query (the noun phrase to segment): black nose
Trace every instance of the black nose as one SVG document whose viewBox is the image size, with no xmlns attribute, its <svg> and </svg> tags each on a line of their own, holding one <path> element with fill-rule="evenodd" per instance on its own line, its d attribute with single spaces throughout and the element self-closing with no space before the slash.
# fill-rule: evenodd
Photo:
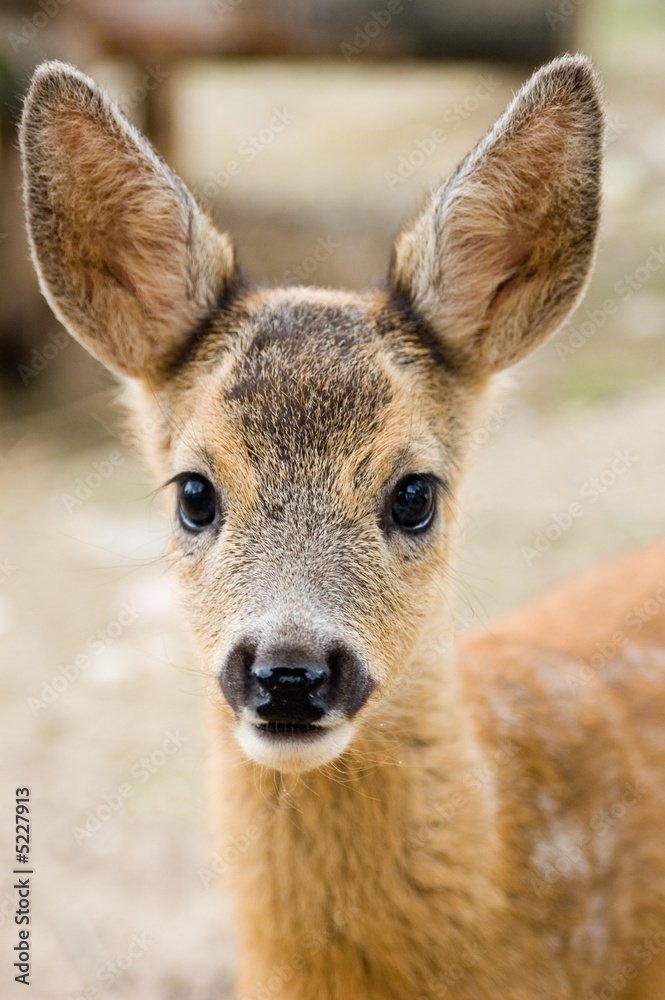
<svg viewBox="0 0 665 1000">
<path fill-rule="evenodd" d="M 290 665 L 278 659 L 257 660 L 252 667 L 251 674 L 267 697 L 257 702 L 254 707 L 258 715 L 267 722 L 308 724 L 318 720 L 323 716 L 325 709 L 321 703 L 317 704 L 312 697 L 330 677 L 330 672 L 326 664 Z"/>
<path fill-rule="evenodd" d="M 220 674 L 221 687 L 228 702 L 237 713 L 249 709 L 259 721 L 255 724 L 282 726 L 298 729 L 316 723 L 331 709 L 341 716 L 350 717 L 362 706 L 372 690 L 373 684 L 364 663 L 350 645 L 336 637 L 304 634 L 285 641 L 283 637 L 275 634 L 258 642 L 246 635 L 234 643 L 224 661 Z"/>
</svg>

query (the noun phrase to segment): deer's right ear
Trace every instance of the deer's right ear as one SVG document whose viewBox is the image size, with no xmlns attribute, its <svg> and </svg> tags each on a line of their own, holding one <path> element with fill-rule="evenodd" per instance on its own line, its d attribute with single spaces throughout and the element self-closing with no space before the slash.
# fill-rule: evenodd
<svg viewBox="0 0 665 1000">
<path fill-rule="evenodd" d="M 37 68 L 26 99 L 20 131 L 29 240 L 42 291 L 61 322 L 93 354 L 114 371 L 153 383 L 168 377 L 175 360 L 204 318 L 237 279 L 234 253 L 228 237 L 219 233 L 198 206 L 181 180 L 164 164 L 150 145 L 92 80 L 66 64 L 51 61 Z"/>
<path fill-rule="evenodd" d="M 543 68 L 527 82 L 502 117 L 430 201 L 413 225 L 397 241 L 390 277 L 393 292 L 405 296 L 430 327 L 450 362 L 461 372 L 484 376 L 517 362 L 558 327 L 582 295 L 593 262 L 599 210 L 600 166 L 604 127 L 599 91 L 591 65 L 581 56 L 563 56 Z"/>
</svg>

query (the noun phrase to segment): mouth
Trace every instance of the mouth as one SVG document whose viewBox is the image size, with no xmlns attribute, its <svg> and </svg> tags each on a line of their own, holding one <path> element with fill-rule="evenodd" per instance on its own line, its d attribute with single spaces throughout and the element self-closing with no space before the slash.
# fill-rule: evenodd
<svg viewBox="0 0 665 1000">
<path fill-rule="evenodd" d="M 275 734 L 293 734 L 314 733 L 319 734 L 324 731 L 322 727 L 307 723 L 290 723 L 269 722 L 265 723 L 255 724 L 255 728 L 260 732 Z"/>
<path fill-rule="evenodd" d="M 307 723 L 257 722 L 250 718 L 240 716 L 234 735 L 246 755 L 256 763 L 282 772 L 299 773 L 315 769 L 335 759 L 347 748 L 354 731 L 354 723 L 346 718 L 324 724 Z"/>
</svg>

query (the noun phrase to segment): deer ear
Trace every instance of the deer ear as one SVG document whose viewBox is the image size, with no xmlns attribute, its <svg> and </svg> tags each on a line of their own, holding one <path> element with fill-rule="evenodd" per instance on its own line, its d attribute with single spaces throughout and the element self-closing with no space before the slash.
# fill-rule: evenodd
<svg viewBox="0 0 665 1000">
<path fill-rule="evenodd" d="M 199 208 L 181 180 L 162 161 L 149 144 L 93 81 L 64 63 L 50 62 L 37 68 L 26 99 L 20 131 L 28 231 L 33 259 L 44 295 L 61 322 L 88 350 L 114 371 L 153 382 L 168 376 L 174 361 L 203 319 L 237 279 L 233 248 Z"/>
<path fill-rule="evenodd" d="M 604 125 L 599 92 L 591 65 L 581 56 L 563 56 L 538 71 L 519 92 L 505 113 L 442 187 L 431 198 L 415 222 L 397 241 L 389 278 L 393 292 L 406 297 L 433 331 L 453 365 L 472 374 L 490 374 L 518 361 L 556 329 L 581 297 L 594 259 L 599 207 L 600 169 Z"/>
</svg>

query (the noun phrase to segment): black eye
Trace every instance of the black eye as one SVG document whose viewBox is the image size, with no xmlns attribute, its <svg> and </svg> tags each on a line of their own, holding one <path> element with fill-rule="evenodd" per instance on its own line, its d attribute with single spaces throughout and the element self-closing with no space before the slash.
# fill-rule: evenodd
<svg viewBox="0 0 665 1000">
<path fill-rule="evenodd" d="M 181 522 L 185 528 L 191 531 L 200 531 L 212 524 L 216 515 L 216 505 L 214 489 L 210 483 L 204 477 L 194 474 L 183 476 L 179 484 L 179 514 Z"/>
<path fill-rule="evenodd" d="M 409 475 L 400 481 L 395 492 L 391 511 L 393 520 L 398 527 L 409 532 L 418 532 L 428 527 L 432 521 L 435 507 L 435 491 L 433 483 L 428 477 L 420 475 Z"/>
</svg>

